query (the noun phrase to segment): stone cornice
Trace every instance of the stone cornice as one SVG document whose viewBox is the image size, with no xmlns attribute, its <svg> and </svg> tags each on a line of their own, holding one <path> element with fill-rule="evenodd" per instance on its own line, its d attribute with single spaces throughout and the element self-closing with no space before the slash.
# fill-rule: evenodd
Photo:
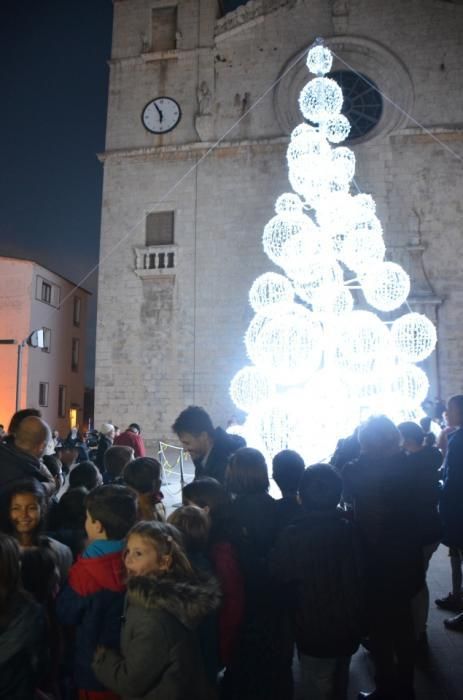
<svg viewBox="0 0 463 700">
<path fill-rule="evenodd" d="M 177 145 L 116 149 L 97 154 L 99 161 L 103 163 L 110 159 L 133 158 L 144 158 L 164 160 L 186 160 L 190 158 L 200 157 L 211 151 L 217 151 L 227 154 L 234 155 L 241 150 L 246 151 L 253 150 L 257 152 L 271 151 L 286 147 L 289 141 L 289 137 L 283 136 L 264 139 L 256 139 L 216 142 L 194 142 Z"/>
<path fill-rule="evenodd" d="M 219 41 L 225 38 L 233 35 L 242 29 L 247 29 L 264 20 L 265 15 L 269 14 L 276 11 L 282 7 L 297 5 L 302 0 L 250 0 L 246 4 L 241 6 L 217 20 L 215 27 L 215 39 Z"/>
<path fill-rule="evenodd" d="M 199 47 L 191 49 L 178 49 L 166 51 L 154 52 L 144 52 L 138 55 L 116 58 L 112 58 L 107 61 L 109 66 L 132 65 L 143 65 L 151 62 L 169 60 L 190 60 L 196 56 L 205 56 L 209 55 L 214 51 L 214 47 Z"/>
<path fill-rule="evenodd" d="M 452 141 L 463 141 L 463 125 L 437 125 L 435 126 L 427 126 L 423 128 L 419 127 L 408 127 L 396 130 L 391 135 L 392 140 L 414 143 L 434 143 L 437 141 L 445 142 Z"/>
</svg>

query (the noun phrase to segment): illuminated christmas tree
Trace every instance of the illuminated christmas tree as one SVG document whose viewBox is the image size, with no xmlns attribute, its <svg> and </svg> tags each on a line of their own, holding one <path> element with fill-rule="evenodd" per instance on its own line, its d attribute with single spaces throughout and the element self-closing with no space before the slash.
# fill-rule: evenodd
<svg viewBox="0 0 463 700">
<path fill-rule="evenodd" d="M 436 330 L 427 317 L 410 311 L 398 315 L 410 292 L 410 279 L 400 265 L 384 261 L 385 245 L 373 198 L 367 194 L 352 194 L 350 190 L 355 170 L 355 153 L 345 146 L 337 146 L 349 136 L 350 123 L 341 113 L 343 98 L 341 87 L 327 76 L 333 63 L 331 51 L 320 43 L 309 51 L 306 65 L 315 76 L 302 90 L 298 102 L 305 121 L 293 130 L 287 152 L 289 179 L 293 191 L 281 195 L 275 203 L 275 215 L 264 228 L 263 245 L 265 253 L 280 270 L 266 272 L 254 281 L 248 298 L 255 313 L 244 338 L 250 364 L 237 372 L 229 387 L 234 403 L 248 415 L 240 430 L 250 445 L 261 449 L 268 458 L 287 446 L 300 452 L 308 463 L 329 458 L 339 438 L 347 435 L 367 416 L 383 412 L 396 422 L 419 419 L 424 413 L 420 407 L 430 387 L 425 372 L 416 365 L 431 354 L 436 344 Z M 389 313 L 386 321 L 377 312 Z M 397 315 L 392 321 L 390 311 Z"/>
</svg>

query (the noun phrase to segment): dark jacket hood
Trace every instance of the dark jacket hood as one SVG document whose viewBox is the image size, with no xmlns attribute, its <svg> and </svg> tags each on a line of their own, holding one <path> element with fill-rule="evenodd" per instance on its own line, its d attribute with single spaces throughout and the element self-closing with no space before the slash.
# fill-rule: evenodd
<svg viewBox="0 0 463 700">
<path fill-rule="evenodd" d="M 192 580 L 177 581 L 168 576 L 160 577 L 139 576 L 129 579 L 127 590 L 128 601 L 147 610 L 163 610 L 174 616 L 186 627 L 192 629 L 196 627 L 202 619 L 218 608 L 221 602 L 221 594 L 219 584 L 214 577 L 202 574 L 200 578 Z"/>
</svg>

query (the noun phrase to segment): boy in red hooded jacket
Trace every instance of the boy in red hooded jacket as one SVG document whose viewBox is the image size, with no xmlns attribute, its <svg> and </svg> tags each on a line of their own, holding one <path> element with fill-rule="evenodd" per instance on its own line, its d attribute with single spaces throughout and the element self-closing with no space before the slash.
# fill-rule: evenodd
<svg viewBox="0 0 463 700">
<path fill-rule="evenodd" d="M 118 696 L 104 688 L 95 677 L 91 666 L 96 647 L 100 645 L 119 649 L 121 619 L 125 592 L 122 555 L 125 536 L 136 521 L 136 498 L 132 491 L 123 486 L 115 485 L 104 485 L 97 488 L 87 495 L 86 503 L 87 515 L 85 527 L 89 542 L 82 555 L 70 569 L 68 580 L 57 601 L 57 614 L 61 623 L 76 626 L 74 662 L 74 679 L 79 692 L 79 700 L 116 700 Z"/>
</svg>

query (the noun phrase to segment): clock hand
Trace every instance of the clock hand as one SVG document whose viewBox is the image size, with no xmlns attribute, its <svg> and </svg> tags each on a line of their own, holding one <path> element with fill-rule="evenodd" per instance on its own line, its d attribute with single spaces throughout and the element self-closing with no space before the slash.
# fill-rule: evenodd
<svg viewBox="0 0 463 700">
<path fill-rule="evenodd" d="M 163 114 L 161 110 L 155 102 L 154 105 L 159 115 L 159 119 L 161 123 L 163 120 Z"/>
</svg>

